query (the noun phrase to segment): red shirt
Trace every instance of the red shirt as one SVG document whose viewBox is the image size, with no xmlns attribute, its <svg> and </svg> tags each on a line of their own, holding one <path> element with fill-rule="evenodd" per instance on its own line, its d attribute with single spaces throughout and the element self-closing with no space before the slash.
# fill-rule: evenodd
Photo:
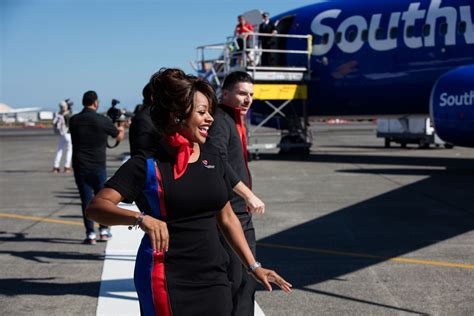
<svg viewBox="0 0 474 316">
<path fill-rule="evenodd" d="M 242 27 L 240 23 L 236 25 L 235 32 L 238 35 L 244 34 L 250 32 L 254 32 L 254 30 L 251 24 L 247 23 L 244 24 L 245 28 L 246 28 L 250 31 L 245 30 L 244 27 Z"/>
</svg>

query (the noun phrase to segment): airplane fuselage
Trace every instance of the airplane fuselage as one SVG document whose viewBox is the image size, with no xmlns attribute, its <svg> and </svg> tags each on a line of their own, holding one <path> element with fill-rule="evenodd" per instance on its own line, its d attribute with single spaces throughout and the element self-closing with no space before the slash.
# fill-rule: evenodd
<svg viewBox="0 0 474 316">
<path fill-rule="evenodd" d="M 471 0 L 423 0 L 417 1 L 392 0 L 388 1 L 324 1 L 276 16 L 274 20 L 287 21 L 286 34 L 313 34 L 313 46 L 311 60 L 312 77 L 308 83 L 309 103 L 309 115 L 324 116 L 368 116 L 422 114 L 429 114 L 430 93 L 436 81 L 443 73 L 460 66 L 474 64 L 474 5 Z M 299 56 L 288 55 L 285 62 L 290 65 L 304 65 L 307 61 Z M 302 41 L 288 39 L 284 46 L 288 49 L 304 49 Z M 328 60 L 327 66 L 321 62 L 323 58 Z"/>
</svg>

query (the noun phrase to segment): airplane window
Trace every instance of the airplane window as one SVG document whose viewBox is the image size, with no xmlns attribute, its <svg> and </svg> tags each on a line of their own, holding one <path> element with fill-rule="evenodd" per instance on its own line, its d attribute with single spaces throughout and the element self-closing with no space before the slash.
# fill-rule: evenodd
<svg viewBox="0 0 474 316">
<path fill-rule="evenodd" d="M 463 34 L 467 31 L 466 30 L 467 25 L 465 21 L 461 21 L 459 24 L 459 25 L 458 29 L 459 28 L 458 32 L 461 34 Z"/>
<path fill-rule="evenodd" d="M 379 40 L 383 39 L 384 33 L 384 29 L 382 28 L 378 28 L 376 31 L 375 37 L 378 41 Z"/>
<path fill-rule="evenodd" d="M 361 36 L 363 41 L 367 41 L 368 37 L 368 30 L 366 29 L 362 31 L 362 36 Z"/>
<path fill-rule="evenodd" d="M 407 27 L 406 30 L 406 37 L 409 38 L 413 37 L 414 35 L 414 27 L 415 26 L 411 25 Z"/>
<path fill-rule="evenodd" d="M 393 39 L 397 38 L 398 32 L 398 27 L 392 27 L 390 30 L 390 38 Z"/>
<path fill-rule="evenodd" d="M 347 39 L 349 42 L 353 42 L 356 38 L 356 34 L 357 35 L 355 31 L 352 30 L 348 32 L 348 36 Z"/>
<path fill-rule="evenodd" d="M 423 36 L 427 37 L 428 35 L 429 37 L 430 31 L 430 26 L 429 24 L 425 24 L 423 27 Z"/>
<path fill-rule="evenodd" d="M 335 41 L 336 43 L 340 43 L 342 38 L 342 34 L 341 32 L 337 32 L 335 36 Z"/>
<path fill-rule="evenodd" d="M 322 43 L 324 45 L 328 44 L 329 40 L 329 33 L 325 33 L 322 38 L 321 44 Z"/>
<path fill-rule="evenodd" d="M 440 35 L 446 35 L 447 33 L 448 28 L 448 24 L 445 22 L 444 22 L 440 24 Z"/>
</svg>

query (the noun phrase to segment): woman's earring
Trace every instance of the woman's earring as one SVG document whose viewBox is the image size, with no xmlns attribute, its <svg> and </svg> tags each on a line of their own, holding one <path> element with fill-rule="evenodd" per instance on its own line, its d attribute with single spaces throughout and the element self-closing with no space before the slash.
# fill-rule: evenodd
<svg viewBox="0 0 474 316">
<path fill-rule="evenodd" d="M 179 118 L 175 118 L 174 121 L 176 124 L 180 123 L 180 119 Z"/>
</svg>

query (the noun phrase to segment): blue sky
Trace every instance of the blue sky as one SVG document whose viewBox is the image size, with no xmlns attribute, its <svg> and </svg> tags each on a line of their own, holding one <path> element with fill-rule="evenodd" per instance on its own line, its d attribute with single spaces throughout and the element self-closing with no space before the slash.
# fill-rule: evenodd
<svg viewBox="0 0 474 316">
<path fill-rule="evenodd" d="M 74 111 L 82 109 L 81 101 L 82 95 L 86 90 L 94 90 L 98 93 L 103 109 L 109 106 L 112 98 L 120 99 L 122 107 L 132 108 L 141 101 L 141 90 L 153 72 L 162 67 L 179 67 L 188 72 L 193 72 L 189 62 L 196 57 L 196 46 L 222 42 L 232 34 L 238 14 L 254 9 L 266 10 L 275 15 L 316 1 L 266 0 L 224 0 L 218 1 L 202 0 L 198 1 L 168 0 L 0 0 L 0 102 L 15 107 L 39 106 L 47 110 L 56 110 L 60 99 L 70 98 L 75 102 Z"/>
</svg>

